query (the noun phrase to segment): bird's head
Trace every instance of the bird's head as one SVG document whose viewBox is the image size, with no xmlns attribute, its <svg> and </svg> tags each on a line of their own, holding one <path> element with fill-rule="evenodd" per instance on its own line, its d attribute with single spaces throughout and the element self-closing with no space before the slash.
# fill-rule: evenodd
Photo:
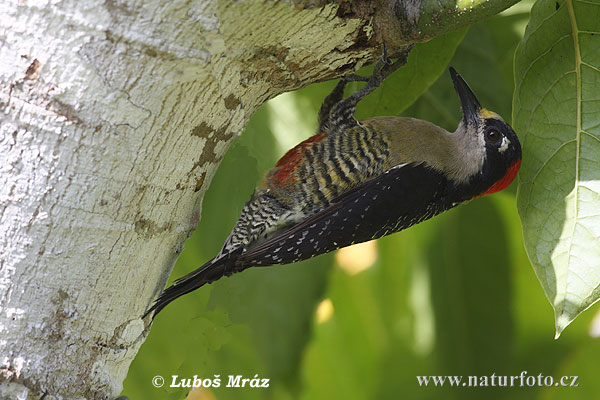
<svg viewBox="0 0 600 400">
<path fill-rule="evenodd" d="M 454 135 L 458 140 L 462 151 L 467 152 L 460 158 L 479 164 L 478 168 L 472 169 L 469 178 L 470 184 L 475 190 L 474 196 L 477 197 L 497 192 L 509 186 L 516 176 L 521 165 L 521 147 L 517 136 L 513 129 L 497 114 L 482 107 L 470 87 L 454 68 L 450 67 L 450 73 L 457 93 L 461 103 L 463 116 Z"/>
</svg>

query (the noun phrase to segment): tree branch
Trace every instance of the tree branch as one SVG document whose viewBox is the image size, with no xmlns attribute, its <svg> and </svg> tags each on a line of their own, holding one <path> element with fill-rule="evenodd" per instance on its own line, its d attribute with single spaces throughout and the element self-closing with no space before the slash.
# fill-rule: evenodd
<svg viewBox="0 0 600 400">
<path fill-rule="evenodd" d="M 0 318 L 0 397 L 7 393 L 27 393 L 28 397 L 105 399 L 118 394 L 130 363 L 147 335 L 149 321 L 139 319 L 163 286 L 185 240 L 199 222 L 202 198 L 227 147 L 262 103 L 283 92 L 354 71 L 380 55 L 383 40 L 390 51 L 465 25 L 511 5 L 512 1 L 491 0 L 474 10 L 453 11 L 446 1 L 436 13 L 437 1 L 420 4 L 385 1 L 342 1 L 317 7 L 302 3 L 247 1 L 210 1 L 182 2 L 147 0 L 131 4 L 114 0 L 65 0 L 49 7 L 9 0 L 0 13 L 0 138 Z"/>
<path fill-rule="evenodd" d="M 387 47 L 399 52 L 406 44 L 426 41 L 438 35 L 457 30 L 494 15 L 518 2 L 520 0 L 377 0 L 371 1 L 349 0 L 338 0 L 339 8 L 337 13 L 345 18 L 356 18 L 372 21 L 372 28 L 375 33 L 375 42 L 380 43 L 385 42 Z"/>
<path fill-rule="evenodd" d="M 405 0 L 397 1 L 393 9 L 400 22 L 404 36 L 409 37 L 416 41 L 424 41 L 441 34 L 468 26 L 498 13 L 518 2 L 518 0 L 424 0 Z"/>
</svg>

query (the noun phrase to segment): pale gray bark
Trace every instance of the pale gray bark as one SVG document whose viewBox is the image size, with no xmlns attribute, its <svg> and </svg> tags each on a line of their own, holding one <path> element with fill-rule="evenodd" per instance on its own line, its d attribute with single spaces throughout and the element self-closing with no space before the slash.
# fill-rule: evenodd
<svg viewBox="0 0 600 400">
<path fill-rule="evenodd" d="M 128 368 L 145 337 L 149 321 L 140 318 L 162 286 L 184 242 L 199 221 L 202 197 L 227 147 L 262 103 L 280 93 L 354 70 L 380 54 L 373 18 L 340 16 L 337 4 L 308 8 L 284 2 L 253 0 L 244 1 L 90 0 L 3 0 L 0 4 L 0 398 L 108 398 L 117 396 Z M 404 43 L 398 40 L 387 45 L 393 51 Z"/>
<path fill-rule="evenodd" d="M 43 393 L 62 398 L 101 398 L 118 395 L 127 370 L 145 336 L 145 323 L 139 319 L 164 282 L 185 240 L 198 222 L 202 196 L 232 138 L 242 130 L 250 115 L 268 98 L 315 80 L 355 68 L 371 58 L 374 50 L 366 47 L 348 51 L 364 23 L 358 20 L 344 21 L 335 17 L 335 6 L 303 11 L 286 3 L 254 1 L 240 2 L 201 2 L 149 0 L 135 3 L 113 1 L 73 0 L 50 2 L 4 2 L 0 9 L 0 119 L 0 380 L 19 382 L 33 399 Z"/>
</svg>

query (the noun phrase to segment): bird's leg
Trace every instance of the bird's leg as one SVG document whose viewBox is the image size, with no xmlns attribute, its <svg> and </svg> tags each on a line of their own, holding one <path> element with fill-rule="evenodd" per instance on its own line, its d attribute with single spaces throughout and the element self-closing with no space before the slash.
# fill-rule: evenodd
<svg viewBox="0 0 600 400">
<path fill-rule="evenodd" d="M 367 82 L 369 81 L 370 77 L 352 74 L 345 76 L 340 80 L 332 91 L 324 100 L 319 112 L 318 118 L 319 126 L 319 132 L 324 132 L 327 128 L 327 124 L 332 115 L 331 112 L 334 106 L 343 100 L 344 91 L 348 82 L 360 81 Z"/>
<path fill-rule="evenodd" d="M 327 123 L 330 117 L 330 114 L 332 107 L 343 99 L 344 90 L 346 85 L 348 81 L 343 78 L 337 84 L 333 90 L 324 100 L 319 112 L 318 118 L 319 126 L 319 132 L 325 131 Z"/>
<path fill-rule="evenodd" d="M 398 59 L 394 61 L 387 57 L 387 50 L 384 44 L 384 52 L 382 56 L 375 65 L 372 75 L 368 77 L 367 82 L 364 86 L 342 101 L 339 107 L 352 108 L 354 114 L 357 103 L 381 85 L 382 82 L 394 72 L 408 61 L 408 55 L 413 46 L 411 44 L 403 51 Z"/>
<path fill-rule="evenodd" d="M 345 76 L 338 84 L 332 93 L 326 98 L 319 114 L 320 127 L 326 125 L 330 127 L 343 126 L 351 126 L 357 123 L 354 117 L 357 103 L 381 85 L 381 83 L 401 66 L 406 64 L 408 59 L 408 55 L 413 46 L 411 44 L 405 48 L 398 59 L 394 61 L 387 57 L 387 51 L 385 45 L 382 57 L 376 62 L 372 75 L 368 77 L 353 74 Z M 351 95 L 342 100 L 343 96 L 343 90 L 346 84 L 352 81 L 363 81 L 367 83 Z M 336 99 L 337 103 L 333 103 Z"/>
</svg>

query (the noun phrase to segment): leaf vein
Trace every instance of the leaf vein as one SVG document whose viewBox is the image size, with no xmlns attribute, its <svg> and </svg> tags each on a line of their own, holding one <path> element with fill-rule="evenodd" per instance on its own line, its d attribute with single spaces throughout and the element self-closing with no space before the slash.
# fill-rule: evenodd
<svg viewBox="0 0 600 400">
<path fill-rule="evenodd" d="M 580 221 L 585 221 L 587 219 L 596 218 L 600 217 L 600 214 L 595 214 L 597 215 L 588 215 L 581 217 L 580 216 L 578 220 L 580 224 L 582 222 Z M 598 240 L 597 236 L 596 239 Z M 598 192 L 593 192 L 596 193 Z"/>
<path fill-rule="evenodd" d="M 554 42 L 552 44 L 549 48 L 534 59 L 529 63 L 528 67 L 524 70 L 522 74 L 522 78 L 518 84 L 517 92 L 520 94 L 520 90 L 521 88 L 522 82 L 526 80 L 526 77 L 529 73 L 531 69 L 539 60 L 550 52 L 553 48 L 555 46 L 563 40 L 570 37 L 571 35 L 572 34 L 567 34 L 559 38 Z"/>
<path fill-rule="evenodd" d="M 584 65 L 589 68 L 594 70 L 598 72 L 600 72 L 600 68 L 599 68 L 584 61 L 581 61 L 581 64 Z"/>
<path fill-rule="evenodd" d="M 583 218 L 579 218 L 575 224 L 581 227 L 590 234 L 590 236 L 594 238 L 596 242 L 598 242 L 600 241 L 595 232 L 594 232 L 586 225 L 582 223 L 581 222 L 582 219 L 586 217 L 581 217 Z"/>
<path fill-rule="evenodd" d="M 577 93 L 576 98 L 576 142 L 574 187 L 579 188 L 579 176 L 581 144 L 581 101 L 582 97 L 581 76 L 581 55 L 580 51 L 578 30 L 573 3 L 574 0 L 566 0 L 572 32 L 575 59 L 576 83 L 576 89 Z M 568 238 L 568 260 L 570 261 L 572 256 L 573 242 L 579 213 L 578 202 L 579 201 L 578 190 L 574 190 L 573 197 L 573 220 L 570 234 Z M 567 274 L 572 273 L 571 269 L 567 268 Z M 565 291 L 568 284 L 568 280 L 565 280 Z"/>
<path fill-rule="evenodd" d="M 600 142 L 600 138 L 599 138 L 593 134 L 584 130 L 581 131 L 581 132 L 594 139 L 599 142 Z M 597 124 L 599 125 L 595 125 L 598 126 L 600 125 L 600 124 Z"/>
<path fill-rule="evenodd" d="M 538 26 L 537 26 L 527 35 L 529 39 L 532 35 L 533 35 L 547 22 L 552 18 L 556 16 L 556 12 L 553 12 L 546 17 L 541 20 Z"/>
<path fill-rule="evenodd" d="M 574 0 L 575 2 L 580 3 L 584 3 L 593 5 L 598 6 L 600 5 L 596 2 L 594 2 L 586 0 Z"/>
<path fill-rule="evenodd" d="M 526 132 L 529 132 L 530 126 L 534 115 L 538 108 L 546 97 L 556 85 L 560 80 L 566 76 L 577 72 L 574 70 L 570 71 L 567 71 L 558 77 L 557 78 L 557 79 L 552 82 L 544 94 L 540 97 L 539 101 L 535 104 L 531 111 L 531 113 L 529 116 L 526 129 Z"/>
<path fill-rule="evenodd" d="M 576 141 L 574 138 L 563 143 L 546 159 L 536 172 L 530 182 L 534 182 L 537 178 L 537 177 L 541 172 L 547 165 L 558 153 L 561 149 L 567 145 Z"/>
</svg>

